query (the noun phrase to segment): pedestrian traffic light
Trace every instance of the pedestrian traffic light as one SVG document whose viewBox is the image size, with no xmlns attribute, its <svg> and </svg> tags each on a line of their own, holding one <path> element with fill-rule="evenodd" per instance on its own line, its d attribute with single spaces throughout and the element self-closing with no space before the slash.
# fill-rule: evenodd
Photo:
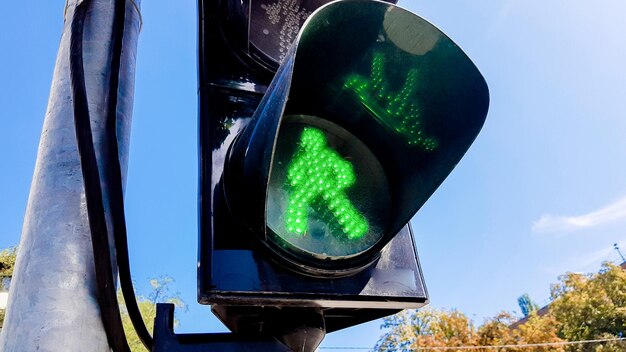
<svg viewBox="0 0 626 352">
<path fill-rule="evenodd" d="M 389 314 L 399 309 L 420 307 L 429 301 L 408 222 L 463 157 L 483 125 L 488 109 L 488 88 L 479 71 L 455 43 L 427 21 L 393 4 L 369 0 L 339 0 L 321 7 L 304 22 L 307 12 L 302 1 L 200 1 L 199 77 L 201 181 L 200 185 L 199 302 L 208 304 L 229 327 L 236 331 L 261 330 L 268 317 L 288 307 L 317 309 L 324 318 L 328 332 Z M 297 35 L 293 34 L 300 23 L 305 22 Z M 315 8 L 326 2 L 312 2 Z"/>
</svg>

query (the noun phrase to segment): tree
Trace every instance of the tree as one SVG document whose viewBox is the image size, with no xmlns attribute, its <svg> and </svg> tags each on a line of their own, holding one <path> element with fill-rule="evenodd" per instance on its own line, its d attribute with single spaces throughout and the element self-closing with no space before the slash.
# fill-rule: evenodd
<svg viewBox="0 0 626 352">
<path fill-rule="evenodd" d="M 175 281 L 170 276 L 160 276 L 162 277 L 150 279 L 151 291 L 147 298 L 143 296 L 137 296 L 138 306 L 145 324 L 152 335 L 153 331 L 153 326 L 156 315 L 156 303 L 166 302 L 175 304 L 179 308 L 186 309 L 186 305 L 180 298 L 178 293 L 170 293 L 170 284 Z M 118 291 L 118 300 L 120 303 L 120 308 L 124 330 L 127 338 L 130 349 L 134 352 L 139 351 L 146 351 L 146 349 L 140 340 L 135 331 L 127 311 L 125 305 L 121 292 Z M 175 319 L 175 324 L 179 323 Z"/>
<path fill-rule="evenodd" d="M 564 342 L 558 335 L 560 324 L 553 315 L 547 314 L 549 315 L 539 316 L 536 311 L 531 311 L 526 322 L 513 331 L 513 334 L 517 340 L 517 344 L 531 344 Z M 527 347 L 516 349 L 512 349 L 509 351 L 530 352 L 564 352 L 564 346 L 539 346 L 537 347 Z"/>
<path fill-rule="evenodd" d="M 391 329 L 382 336 L 374 349 L 380 351 L 414 351 L 422 349 L 428 350 L 428 347 L 449 347 L 472 346 L 478 351 L 494 351 L 494 349 L 480 348 L 480 346 L 504 346 L 559 342 L 564 341 L 557 336 L 559 324 L 553 316 L 538 316 L 536 312 L 531 312 L 526 323 L 513 330 L 510 326 L 520 318 L 509 312 L 502 311 L 492 318 L 486 320 L 479 328 L 475 329 L 473 323 L 462 313 L 456 310 L 447 311 L 429 308 L 418 311 L 404 311 L 396 315 L 384 319 L 383 328 Z M 513 352 L 564 352 L 564 348 L 560 346 L 528 346 L 519 348 L 513 347 L 502 348 L 502 351 Z"/>
<path fill-rule="evenodd" d="M 515 344 L 519 344 L 510 327 L 517 319 L 517 317 L 510 313 L 504 311 L 499 313 L 494 317 L 486 320 L 477 330 L 476 346 L 497 346 Z"/>
<path fill-rule="evenodd" d="M 385 319 L 382 327 L 390 330 L 381 337 L 375 348 L 380 351 L 405 351 L 435 347 L 448 347 L 473 346 L 475 350 L 481 350 L 481 346 L 508 346 L 501 349 L 510 352 L 611 352 L 626 351 L 626 341 L 610 341 L 563 345 L 514 347 L 518 345 L 526 345 L 622 338 L 626 330 L 626 272 L 621 267 L 605 262 L 597 274 L 583 274 L 569 273 L 559 277 L 559 282 L 551 287 L 552 302 L 549 307 L 548 313 L 540 316 L 536 304 L 531 301 L 527 294 L 521 296 L 518 301 L 526 317 L 522 323 L 518 322 L 519 318 L 508 312 L 502 312 L 492 318 L 486 320 L 479 328 L 475 329 L 473 323 L 461 312 L 454 310 L 450 311 L 428 308 L 418 311 L 406 311 Z M 485 352 L 494 350 L 482 348 Z"/>
<path fill-rule="evenodd" d="M 569 341 L 587 340 L 622 337 L 626 331 L 626 272 L 618 266 L 608 263 L 604 263 L 599 273 L 592 275 L 586 275 L 574 273 L 568 273 L 560 277 L 560 282 L 552 286 L 551 291 L 553 302 L 550 306 L 550 312 L 561 325 L 559 336 Z M 591 344 L 571 346 L 569 351 L 622 351 L 626 349 L 626 343 L 595 345 Z"/>
<path fill-rule="evenodd" d="M 468 345 L 473 343 L 475 330 L 471 320 L 459 310 L 438 310 L 431 308 L 427 308 L 418 311 L 412 310 L 407 310 L 385 319 L 382 327 L 390 330 L 381 337 L 374 350 L 383 351 L 412 351 L 426 347 L 443 347 Z"/>
<path fill-rule="evenodd" d="M 137 296 L 138 306 L 148 330 L 152 333 L 153 329 L 154 320 L 156 316 L 156 303 L 165 302 L 174 304 L 179 308 L 186 309 L 186 305 L 179 296 L 179 292 L 171 293 L 169 285 L 175 281 L 170 276 L 160 276 L 162 277 L 150 279 L 151 291 L 147 297 L 141 296 Z M 17 246 L 0 250 L 0 291 L 4 291 L 7 287 L 7 283 L 12 277 L 16 259 L 17 251 Z M 135 331 L 125 306 L 124 300 L 120 291 L 118 291 L 118 300 L 120 303 L 120 308 L 123 326 L 131 351 L 146 351 Z M 0 309 L 0 328 L 2 327 L 5 315 L 5 310 Z"/>
<path fill-rule="evenodd" d="M 0 251 L 0 291 L 3 291 L 7 289 L 7 281 L 12 277 L 17 255 L 17 246 L 4 249 Z"/>
<path fill-rule="evenodd" d="M 17 246 L 13 247 L 7 248 L 0 251 L 0 292 L 4 291 L 8 288 L 8 284 L 13 274 L 13 270 L 15 265 L 17 253 Z M 0 328 L 2 328 L 5 316 L 5 310 L 0 308 Z"/>
<path fill-rule="evenodd" d="M 510 328 L 519 318 L 509 312 L 504 311 L 499 313 L 495 317 L 486 320 L 484 324 L 477 330 L 476 346 L 491 346 L 522 345 L 544 343 L 560 342 L 564 341 L 557 336 L 558 324 L 552 316 L 539 316 L 535 310 L 529 314 L 528 319 L 525 323 L 516 328 Z M 562 346 L 528 346 L 516 348 L 508 346 L 505 350 L 508 352 L 563 352 Z"/>
<path fill-rule="evenodd" d="M 531 300 L 530 296 L 526 293 L 524 294 L 518 298 L 518 304 L 522 313 L 524 317 L 528 317 L 531 312 L 536 311 L 540 308 L 537 303 Z"/>
</svg>

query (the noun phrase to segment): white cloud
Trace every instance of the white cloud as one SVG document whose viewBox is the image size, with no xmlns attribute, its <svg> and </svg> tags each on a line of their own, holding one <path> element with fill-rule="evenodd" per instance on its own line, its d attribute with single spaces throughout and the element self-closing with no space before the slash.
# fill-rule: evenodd
<svg viewBox="0 0 626 352">
<path fill-rule="evenodd" d="M 602 262 L 607 261 L 616 262 L 616 252 L 612 246 L 605 246 L 602 248 L 591 253 L 584 252 L 556 260 L 557 259 L 546 265 L 541 265 L 541 269 L 548 274 L 556 277 L 567 272 L 575 272 L 586 273 L 597 272 Z"/>
<path fill-rule="evenodd" d="M 542 215 L 539 220 L 532 223 L 532 231 L 538 233 L 565 233 L 575 231 L 580 229 L 596 227 L 602 225 L 614 222 L 618 220 L 626 218 L 626 196 L 607 206 L 595 211 L 579 216 L 566 216 Z"/>
</svg>

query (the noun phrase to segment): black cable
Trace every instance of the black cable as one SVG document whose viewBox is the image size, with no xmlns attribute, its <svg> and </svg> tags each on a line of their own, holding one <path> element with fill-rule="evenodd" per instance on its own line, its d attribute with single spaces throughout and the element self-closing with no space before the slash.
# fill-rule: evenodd
<svg viewBox="0 0 626 352">
<path fill-rule="evenodd" d="M 122 51 L 126 10 L 126 0 L 117 0 L 115 4 L 112 30 L 111 35 L 111 65 L 108 98 L 107 113 L 105 117 L 107 160 L 106 164 L 110 165 L 106 174 L 107 180 L 110 186 L 109 193 L 109 199 L 111 206 L 114 241 L 122 291 L 129 317 L 136 331 L 139 338 L 148 350 L 152 349 L 152 338 L 141 316 L 133 287 L 130 271 L 123 193 L 117 141 L 117 105 Z M 76 40 L 80 39 L 80 57 L 76 56 L 75 66 L 80 66 L 80 73 L 77 69 L 73 72 L 82 76 L 83 94 L 77 89 L 80 95 L 84 95 L 86 104 L 86 92 L 84 88 L 84 74 L 82 64 L 82 30 L 86 8 L 82 6 L 76 9 L 76 13 L 83 12 L 81 23 L 76 22 L 76 27 L 72 27 Z M 94 218 L 95 223 L 106 222 L 104 212 L 99 213 L 97 208 L 92 211 L 88 211 L 89 219 Z M 102 197 L 101 186 L 99 191 L 95 190 L 86 192 L 86 198 L 93 197 L 93 202 L 102 204 Z M 89 126 L 89 139 L 87 149 L 93 150 L 93 141 L 91 135 L 91 126 Z M 99 173 L 96 172 L 97 179 L 92 180 L 100 184 Z M 94 246 L 94 257 L 99 256 Z M 115 308 L 119 306 L 115 295 Z M 83 172 L 91 173 L 87 167 Z M 89 114 L 88 109 L 82 113 Z M 76 31 L 80 25 L 80 33 Z M 95 169 L 99 170 L 96 162 Z"/>
<path fill-rule="evenodd" d="M 113 232 L 115 241 L 116 255 L 119 270 L 120 284 L 128 313 L 131 321 L 139 338 L 148 350 L 152 350 L 153 340 L 142 318 L 135 295 L 130 270 L 123 193 L 122 180 L 117 138 L 117 109 L 119 82 L 125 23 L 126 1 L 122 0 L 115 1 L 113 28 L 111 38 L 112 55 L 110 85 L 109 84 L 107 113 L 105 119 L 107 154 L 110 159 L 109 166 L 107 170 L 108 181 L 110 186 L 109 198 L 112 217 Z"/>
<path fill-rule="evenodd" d="M 85 18 L 91 1 L 85 0 L 76 6 L 71 25 L 70 40 L 70 69 L 75 128 L 80 161 L 83 178 L 94 259 L 98 293 L 97 298 L 100 306 L 101 316 L 109 345 L 117 352 L 130 351 L 125 337 L 115 290 L 113 274 L 101 185 L 93 141 L 87 95 L 86 91 L 83 62 L 83 34 Z"/>
</svg>

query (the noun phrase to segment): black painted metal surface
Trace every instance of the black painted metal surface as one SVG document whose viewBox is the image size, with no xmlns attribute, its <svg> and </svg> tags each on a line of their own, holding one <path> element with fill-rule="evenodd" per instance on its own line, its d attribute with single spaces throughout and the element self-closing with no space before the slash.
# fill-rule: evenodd
<svg viewBox="0 0 626 352">
<path fill-rule="evenodd" d="M 169 304 L 159 303 L 157 306 L 157 312 L 154 327 L 154 344 L 152 352 L 199 352 L 216 351 L 227 352 L 244 351 L 257 352 L 261 351 L 274 352 L 286 352 L 291 350 L 287 347 L 271 337 L 247 334 L 220 333 L 198 334 L 175 334 L 173 330 L 174 318 L 174 304 Z"/>
<path fill-rule="evenodd" d="M 245 49 L 237 48 L 237 41 L 229 41 L 229 34 L 224 32 L 230 25 L 223 15 L 227 9 L 228 1 L 199 0 L 199 69 L 200 205 L 200 226 L 198 280 L 198 299 L 201 304 L 214 304 L 214 311 L 233 331 L 250 331 L 276 313 L 276 307 L 307 307 L 320 309 L 325 318 L 328 332 L 391 314 L 399 309 L 424 306 L 428 299 L 411 231 L 408 225 L 401 228 L 398 234 L 388 238 L 389 242 L 384 248 L 380 247 L 372 265 L 364 265 L 359 272 L 347 277 L 312 277 L 297 273 L 297 268 L 286 269 L 290 266 L 260 244 L 262 235 L 234 213 L 240 206 L 259 209 L 258 195 L 252 194 L 246 202 L 246 184 L 231 183 L 227 186 L 230 191 L 241 189 L 237 204 L 224 196 L 225 164 L 233 144 L 249 124 L 272 78 L 272 68 L 256 61 Z"/>
</svg>

